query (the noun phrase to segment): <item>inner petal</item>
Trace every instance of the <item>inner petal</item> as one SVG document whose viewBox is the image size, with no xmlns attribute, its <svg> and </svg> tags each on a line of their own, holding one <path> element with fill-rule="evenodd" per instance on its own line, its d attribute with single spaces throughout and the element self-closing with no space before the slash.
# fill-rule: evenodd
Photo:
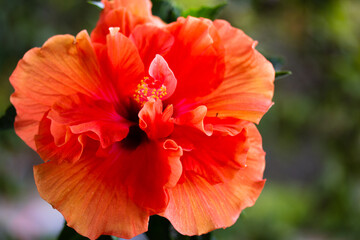
<svg viewBox="0 0 360 240">
<path fill-rule="evenodd" d="M 167 137 L 171 134 L 174 128 L 174 125 L 172 117 L 173 113 L 173 106 L 169 104 L 163 112 L 163 105 L 161 100 L 157 99 L 157 100 L 152 99 L 145 103 L 145 104 L 138 114 L 139 118 L 139 127 L 147 134 L 148 138 L 154 140 Z"/>
<path fill-rule="evenodd" d="M 145 141 L 138 145 L 136 149 L 130 149 L 121 142 L 110 150 L 110 158 L 113 158 L 117 165 L 117 173 L 120 182 L 127 186 L 127 191 L 130 197 L 136 204 L 152 213 L 158 213 L 164 210 L 168 204 L 168 200 L 167 190 L 175 185 L 178 181 L 182 172 L 182 168 L 180 160 L 182 153 L 182 149 L 173 141 L 168 140 L 164 141 Z"/>
<path fill-rule="evenodd" d="M 136 102 L 137 102 L 142 106 L 151 99 L 156 99 L 164 100 L 169 98 L 174 92 L 176 88 L 177 84 L 177 80 L 174 74 L 163 57 L 157 54 L 151 63 L 149 69 L 149 76 L 144 77 L 138 85 L 133 96 Z"/>
</svg>

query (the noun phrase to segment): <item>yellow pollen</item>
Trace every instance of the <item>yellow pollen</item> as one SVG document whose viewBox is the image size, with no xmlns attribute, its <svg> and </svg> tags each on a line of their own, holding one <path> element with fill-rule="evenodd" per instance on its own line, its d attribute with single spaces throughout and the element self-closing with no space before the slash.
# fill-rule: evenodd
<svg viewBox="0 0 360 240">
<path fill-rule="evenodd" d="M 161 86 L 156 86 L 159 85 L 158 81 L 154 80 L 152 80 L 148 77 L 144 77 L 138 85 L 133 96 L 135 101 L 139 103 L 142 106 L 148 101 L 152 98 L 155 99 L 159 99 L 161 100 L 167 95 L 166 88 L 167 87 L 162 84 Z"/>
</svg>

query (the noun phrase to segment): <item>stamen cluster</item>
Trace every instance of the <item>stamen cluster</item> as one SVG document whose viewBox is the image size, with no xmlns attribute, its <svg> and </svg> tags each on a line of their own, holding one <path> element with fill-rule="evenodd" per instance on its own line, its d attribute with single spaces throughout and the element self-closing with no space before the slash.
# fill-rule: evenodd
<svg viewBox="0 0 360 240">
<path fill-rule="evenodd" d="M 167 95 L 166 88 L 167 87 L 162 84 L 160 85 L 157 81 L 148 77 L 144 77 L 144 78 L 137 86 L 137 90 L 136 88 L 135 93 L 133 96 L 136 102 L 137 102 L 142 106 L 148 101 L 152 98 L 153 99 L 157 100 L 158 99 L 162 100 L 164 96 L 166 96 Z"/>
</svg>

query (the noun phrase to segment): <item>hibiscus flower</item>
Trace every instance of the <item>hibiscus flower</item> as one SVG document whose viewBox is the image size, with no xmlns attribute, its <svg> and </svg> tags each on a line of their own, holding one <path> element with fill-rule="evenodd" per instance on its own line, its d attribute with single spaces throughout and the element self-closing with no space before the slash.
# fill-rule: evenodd
<svg viewBox="0 0 360 240">
<path fill-rule="evenodd" d="M 261 139 L 255 125 L 272 104 L 274 68 L 255 48 L 256 42 L 239 30 L 222 20 L 213 21 L 195 17 L 179 18 L 175 23 L 165 24 L 158 18 L 151 15 L 151 3 L 147 0 L 103 0 L 104 7 L 97 25 L 90 37 L 86 31 L 82 31 L 75 37 L 68 35 L 58 35 L 51 38 L 40 48 L 30 49 L 19 62 L 10 79 L 15 91 L 10 98 L 17 111 L 15 131 L 26 143 L 40 155 L 44 163 L 34 167 L 35 181 L 41 196 L 64 215 L 68 225 L 84 236 L 95 239 L 102 234 L 130 238 L 147 231 L 149 216 L 156 214 L 167 218 L 181 234 L 196 235 L 232 225 L 243 209 L 254 204 L 264 186 L 263 173 L 265 162 Z"/>
</svg>

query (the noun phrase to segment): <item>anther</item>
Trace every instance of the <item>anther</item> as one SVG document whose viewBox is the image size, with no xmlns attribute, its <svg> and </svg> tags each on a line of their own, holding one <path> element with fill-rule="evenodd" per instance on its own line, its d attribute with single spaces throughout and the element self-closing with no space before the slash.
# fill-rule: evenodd
<svg viewBox="0 0 360 240">
<path fill-rule="evenodd" d="M 133 96 L 134 96 L 134 100 L 136 101 L 142 106 L 148 101 L 152 98 L 154 99 L 158 99 L 162 100 L 163 97 L 167 95 L 166 88 L 161 82 L 152 78 L 146 77 L 145 76 L 138 85 Z"/>
</svg>

